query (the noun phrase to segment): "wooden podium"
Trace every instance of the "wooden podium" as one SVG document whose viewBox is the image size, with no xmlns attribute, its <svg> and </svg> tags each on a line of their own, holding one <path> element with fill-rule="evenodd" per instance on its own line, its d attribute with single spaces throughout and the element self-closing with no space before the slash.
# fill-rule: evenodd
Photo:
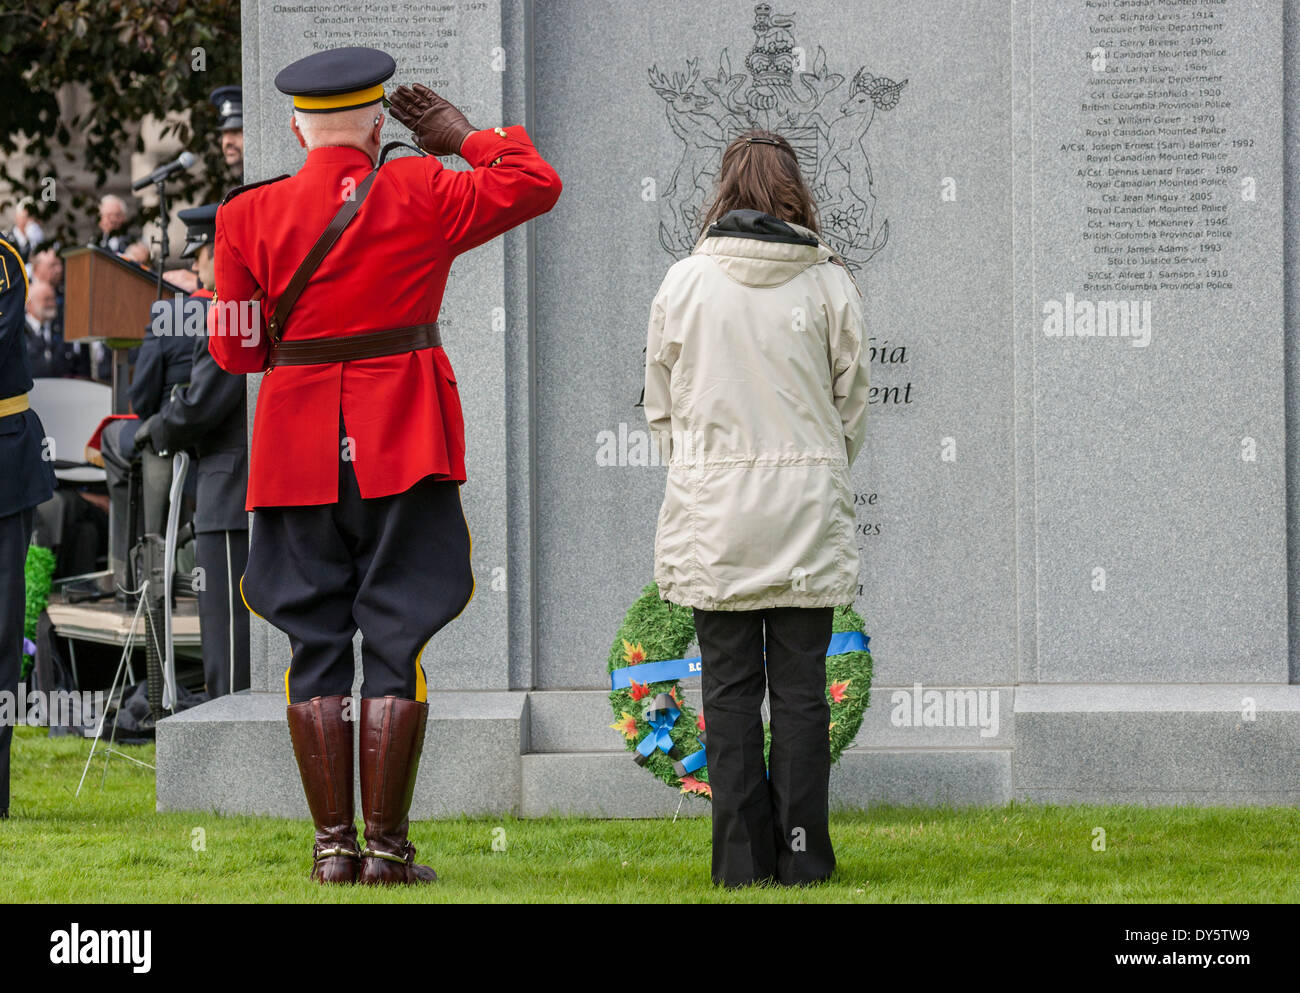
<svg viewBox="0 0 1300 993">
<path fill-rule="evenodd" d="M 64 334 L 65 341 L 100 340 L 113 350 L 113 373 L 112 380 L 113 414 L 129 413 L 127 350 L 137 346 L 146 336 L 151 319 L 151 307 L 158 298 L 158 274 L 98 246 L 84 246 L 71 249 L 63 254 L 66 268 Z M 168 298 L 184 290 L 164 280 L 161 292 Z"/>
</svg>

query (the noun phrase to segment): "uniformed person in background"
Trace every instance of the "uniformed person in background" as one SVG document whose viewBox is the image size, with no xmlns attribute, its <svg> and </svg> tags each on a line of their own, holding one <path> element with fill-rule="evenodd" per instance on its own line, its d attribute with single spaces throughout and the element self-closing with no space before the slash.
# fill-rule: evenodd
<svg viewBox="0 0 1300 993">
<path fill-rule="evenodd" d="M 217 109 L 218 123 L 214 138 L 219 144 L 227 170 L 228 181 L 222 183 L 222 189 L 242 182 L 243 168 L 242 88 L 237 85 L 226 85 L 213 90 L 207 100 Z M 174 269 L 164 271 L 164 279 L 188 293 L 192 293 L 198 285 L 191 269 Z"/>
<path fill-rule="evenodd" d="M 158 422 L 150 420 L 177 391 L 190 381 L 195 352 L 195 338 L 202 335 L 203 325 L 191 318 L 192 333 L 186 334 L 184 300 L 169 297 L 162 300 L 135 355 L 133 375 L 128 390 L 131 406 L 138 419 L 111 420 L 100 437 L 110 501 L 109 560 L 120 602 L 132 603 L 127 574 L 130 525 L 129 485 L 132 462 L 141 461 L 141 495 L 144 533 L 164 533 L 172 473 L 171 458 L 158 455 L 150 442 L 149 433 Z"/>
<path fill-rule="evenodd" d="M 192 365 L 187 384 L 173 391 L 167 401 L 141 427 L 135 438 L 160 453 L 192 448 L 197 456 L 197 487 L 194 526 L 198 567 L 204 580 L 197 590 L 205 681 L 208 695 L 214 697 L 249 688 L 249 616 L 237 589 L 247 561 L 248 517 L 245 509 L 248 463 L 245 376 L 227 373 L 212 360 L 206 334 L 183 339 L 192 344 Z M 213 247 L 217 203 L 179 211 L 178 215 L 187 227 L 187 239 L 181 258 L 195 257 L 199 288 L 190 299 L 202 301 L 204 330 L 214 277 Z"/>
<path fill-rule="evenodd" d="M 156 303 L 158 309 L 134 358 L 132 376 L 128 392 L 132 410 L 143 420 L 159 411 L 176 389 L 190 381 L 194 359 L 194 334 L 184 334 L 185 311 L 183 305 L 173 295 Z"/>
<path fill-rule="evenodd" d="M 19 251 L 9 242 L 0 240 L 0 468 L 0 588 L 0 690 L 16 700 L 21 669 L 26 608 L 25 561 L 33 525 L 35 507 L 51 498 L 54 488 L 53 462 L 43 457 L 45 432 L 38 416 L 29 407 L 27 395 L 33 384 L 25 338 L 25 308 L 28 289 L 27 274 Z M 0 721 L 0 818 L 9 817 L 10 750 L 14 721 Z"/>
<path fill-rule="evenodd" d="M 243 171 L 243 132 L 242 109 L 242 88 L 237 85 L 228 85 L 217 88 L 209 96 L 209 100 L 217 109 L 219 117 L 218 131 L 220 135 L 221 150 L 226 164 L 236 182 L 242 181 Z"/>
<path fill-rule="evenodd" d="M 391 56 L 370 48 L 320 51 L 287 67 L 276 78 L 277 88 L 295 98 L 291 129 L 308 154 L 298 174 L 231 191 L 217 214 L 215 307 L 210 348 L 218 363 L 233 373 L 263 372 L 252 440 L 248 506 L 255 513 L 242 592 L 251 610 L 288 634 L 293 649 L 286 676 L 289 729 L 316 832 L 312 877 L 324 882 L 411 883 L 436 879 L 431 868 L 415 865 L 407 821 L 429 709 L 421 657 L 428 639 L 462 611 L 473 594 L 469 535 L 458 488 L 465 478 L 463 419 L 455 376 L 435 324 L 453 258 L 552 208 L 560 194 L 560 178 L 536 151 L 523 128 L 476 130 L 454 106 L 424 87 L 400 87 L 390 96 L 393 113 L 430 155 L 397 157 L 374 172 L 380 151 L 383 85 L 396 69 Z M 363 637 L 360 724 L 360 786 L 366 846 L 359 851 L 353 818 L 352 641 L 359 626 Z M 282 340 L 273 346 L 263 324 L 242 331 L 231 307 L 261 298 L 261 316 Z M 320 236 L 355 207 L 356 216 L 311 268 L 299 269 Z M 433 155 L 459 154 L 473 168 L 449 171 Z"/>
</svg>

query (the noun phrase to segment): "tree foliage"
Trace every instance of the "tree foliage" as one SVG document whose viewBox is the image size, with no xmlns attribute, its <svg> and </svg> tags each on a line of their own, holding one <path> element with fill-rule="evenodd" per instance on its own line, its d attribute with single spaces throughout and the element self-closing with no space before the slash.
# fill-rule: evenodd
<svg viewBox="0 0 1300 993">
<path fill-rule="evenodd" d="M 5 156 L 4 174 L 15 190 L 11 201 L 30 194 L 49 238 L 72 242 L 92 229 L 99 194 L 108 177 L 127 164 L 131 152 L 144 150 L 135 125 L 148 114 L 164 122 L 168 114 L 191 110 L 187 119 L 164 123 L 164 135 L 172 135 L 204 161 L 206 169 L 182 174 L 169 183 L 169 195 L 179 198 L 217 198 L 232 184 L 213 133 L 219 118 L 206 96 L 214 87 L 240 80 L 240 21 L 238 0 L 7 0 L 0 14 L 0 58 L 11 88 L 0 103 L 0 151 Z M 89 95 L 89 111 L 61 120 L 55 94 L 69 83 L 83 84 Z M 60 179 L 76 166 L 93 176 L 94 188 L 77 189 Z M 84 151 L 79 162 L 70 148 L 76 134 L 84 135 Z M 21 148 L 29 157 L 18 175 L 13 154 Z M 139 211 L 145 221 L 156 217 L 156 206 Z M 50 197 L 47 176 L 54 179 L 52 201 Z"/>
</svg>

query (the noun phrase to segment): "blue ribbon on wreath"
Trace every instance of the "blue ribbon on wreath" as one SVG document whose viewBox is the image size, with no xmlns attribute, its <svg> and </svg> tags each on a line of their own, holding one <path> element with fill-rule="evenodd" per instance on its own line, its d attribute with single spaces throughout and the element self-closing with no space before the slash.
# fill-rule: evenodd
<svg viewBox="0 0 1300 993">
<path fill-rule="evenodd" d="M 702 670 L 702 659 L 698 656 L 687 658 L 646 662 L 613 670 L 610 674 L 612 691 L 630 687 L 633 673 L 639 677 L 636 681 L 644 685 L 701 676 Z M 852 652 L 869 650 L 870 637 L 859 631 L 843 631 L 832 634 L 826 656 L 831 657 Z"/>
<path fill-rule="evenodd" d="M 706 755 L 704 747 L 683 759 L 675 759 L 672 755 L 675 744 L 671 738 L 671 730 L 680 716 L 680 709 L 668 693 L 659 693 L 643 714 L 652 731 L 637 744 L 634 760 L 638 765 L 644 765 L 657 748 L 673 759 L 674 768 L 679 777 L 698 770 L 706 764 Z M 700 741 L 703 747 L 703 734 Z"/>
<path fill-rule="evenodd" d="M 647 760 L 656 748 L 667 754 L 671 752 L 674 744 L 669 733 L 680 715 L 680 710 L 668 693 L 660 693 L 644 711 L 644 718 L 651 728 L 651 733 L 640 741 L 636 750 Z"/>
</svg>

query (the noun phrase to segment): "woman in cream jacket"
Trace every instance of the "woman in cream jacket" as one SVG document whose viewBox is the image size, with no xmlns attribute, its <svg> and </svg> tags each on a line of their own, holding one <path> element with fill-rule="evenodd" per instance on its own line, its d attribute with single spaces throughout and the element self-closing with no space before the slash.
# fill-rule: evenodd
<svg viewBox="0 0 1300 993">
<path fill-rule="evenodd" d="M 655 579 L 665 600 L 692 607 L 703 661 L 702 681 L 709 775 L 713 793 L 713 880 L 730 887 L 769 879 L 788 884 L 825 880 L 836 865 L 828 830 L 829 708 L 825 693 L 825 663 L 834 606 L 852 602 L 860 571 L 849 469 L 863 441 L 868 400 L 868 355 L 860 295 L 842 260 L 818 237 L 816 211 L 791 146 L 775 132 L 750 131 L 723 152 L 713 202 L 694 252 L 671 267 L 653 302 L 648 333 L 644 410 L 669 468 L 655 543 Z M 761 706 L 766 688 L 770 699 L 772 741 L 768 769 L 764 767 Z"/>
</svg>

